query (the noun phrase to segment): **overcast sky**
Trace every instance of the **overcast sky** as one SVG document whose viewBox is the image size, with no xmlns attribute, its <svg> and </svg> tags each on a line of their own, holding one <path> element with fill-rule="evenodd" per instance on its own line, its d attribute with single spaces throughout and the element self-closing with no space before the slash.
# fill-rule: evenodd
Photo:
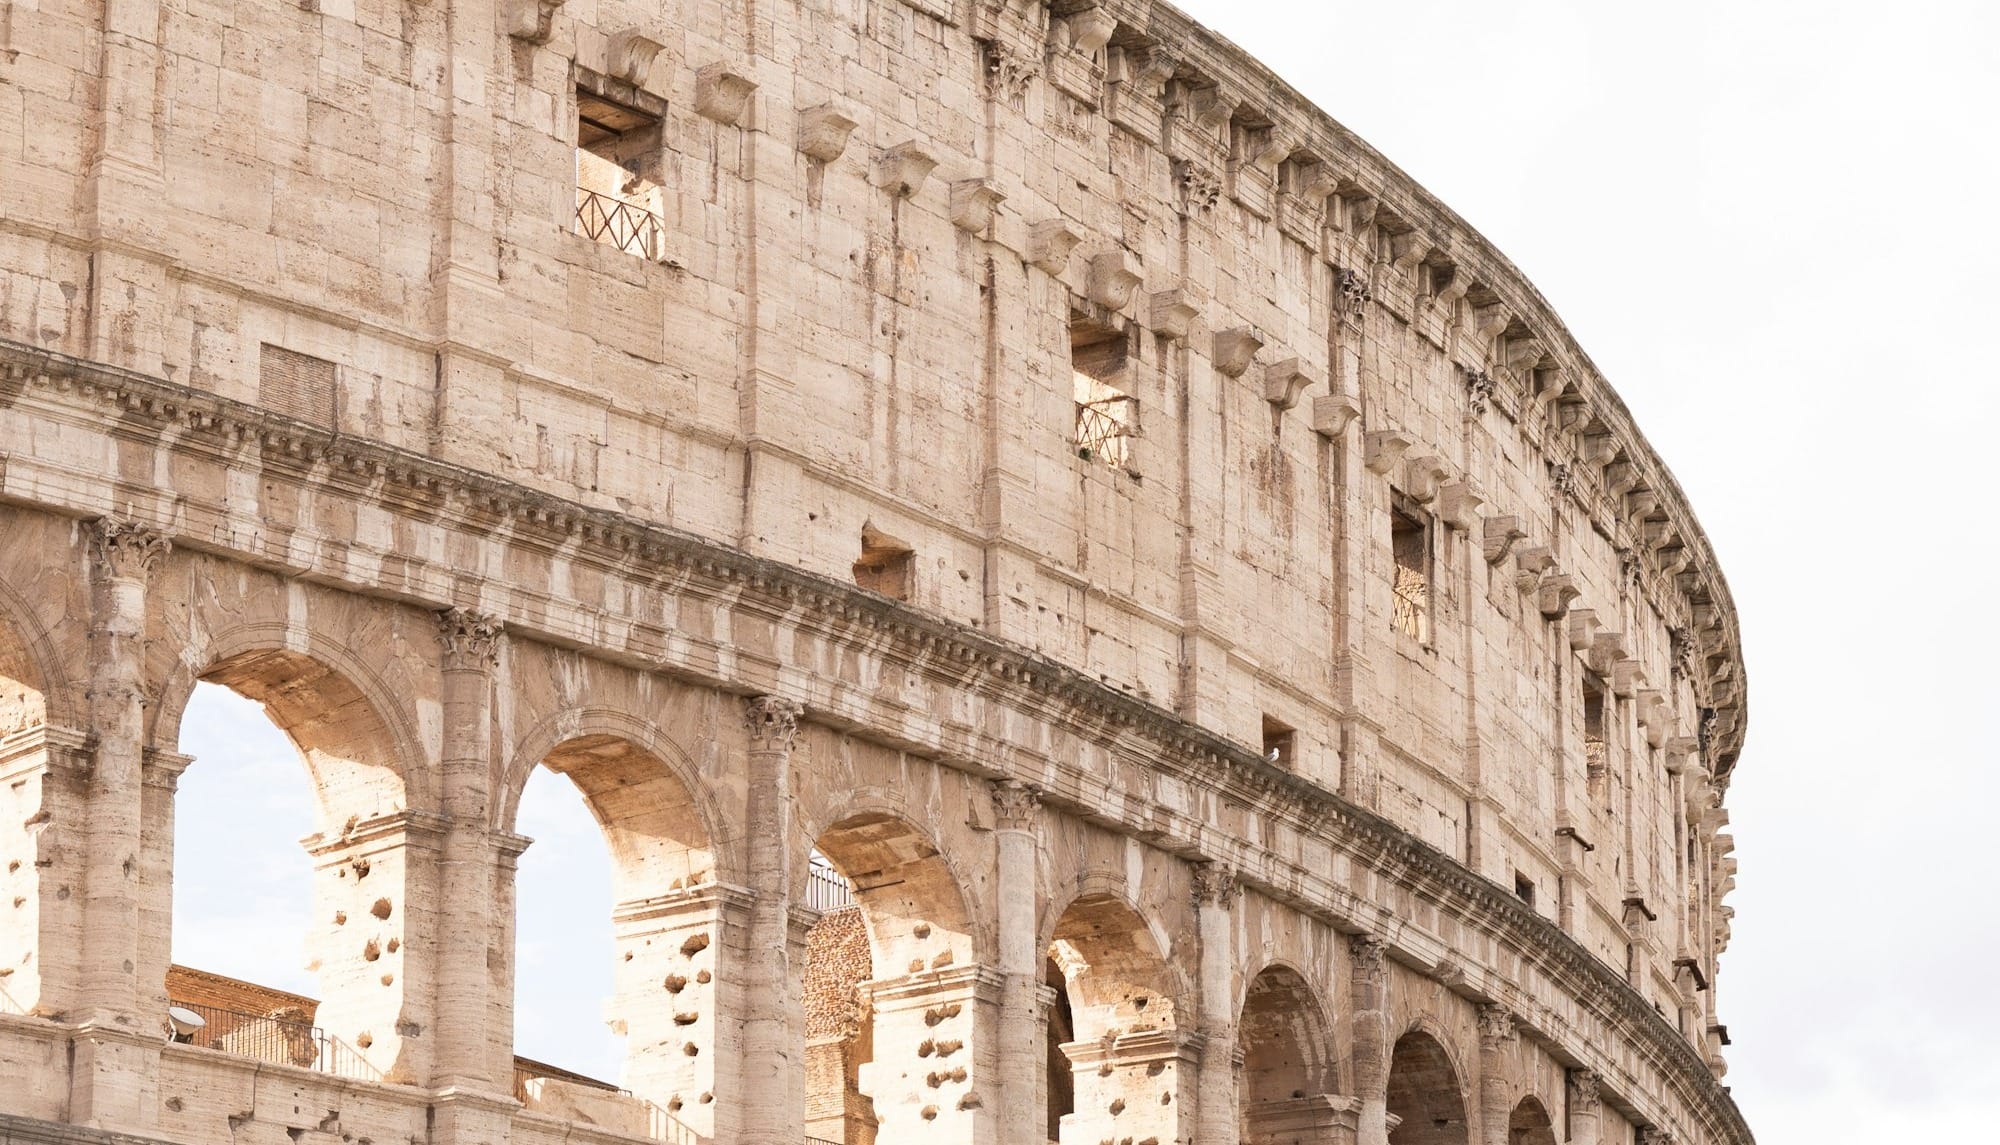
<svg viewBox="0 0 2000 1145">
<path fill-rule="evenodd" d="M 2000 1023 L 1996 750 L 1976 721 L 2000 693 L 1994 526 L 1982 516 L 2000 401 L 1989 331 L 1999 304 L 2000 20 L 1986 4 L 1685 1 L 1675 4 L 1188 0 L 1183 7 L 1257 56 L 1457 210 L 1525 269 L 1612 382 L 1689 494 L 1736 594 L 1749 664 L 1749 740 L 1728 799 L 1741 863 L 1734 940 L 1717 985 L 1734 1042 L 1728 1081 L 1764 1145 L 1993 1140 Z M 200 757 L 183 781 L 178 960 L 312 992 L 289 937 L 305 931 L 307 801 L 285 743 L 244 700 L 204 687 L 182 747 Z M 595 827 L 567 782 L 542 774 L 525 802 L 520 830 L 537 838 L 521 869 L 523 982 L 574 981 L 571 991 L 521 1000 L 520 1052 L 615 1077 L 619 1048 L 602 1032 L 600 999 L 609 991 L 608 874 Z"/>
</svg>

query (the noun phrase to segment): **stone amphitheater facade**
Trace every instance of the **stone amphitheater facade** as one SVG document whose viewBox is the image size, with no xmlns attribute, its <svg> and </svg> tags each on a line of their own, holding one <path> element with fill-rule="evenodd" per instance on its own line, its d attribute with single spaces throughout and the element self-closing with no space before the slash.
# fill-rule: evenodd
<svg viewBox="0 0 2000 1145">
<path fill-rule="evenodd" d="M 1734 867 L 1721 799 L 1744 737 L 1745 679 L 1726 581 L 1676 481 L 1543 298 L 1463 220 L 1242 52 L 1161 2 L 1009 0 L 6 0 L 0 7 L 0 1132 L 0 1142 L 708 1142 L 1489 1145 L 1750 1145 L 1726 1088 L 1716 989 Z M 316 802 L 312 1028 L 279 1056 L 166 1040 L 174 814 L 183 711 L 197 680 L 257 698 L 300 748 Z M 613 855 L 622 1094 L 550 1077 L 512 1079 L 515 805 L 537 766 L 576 782 Z"/>
</svg>

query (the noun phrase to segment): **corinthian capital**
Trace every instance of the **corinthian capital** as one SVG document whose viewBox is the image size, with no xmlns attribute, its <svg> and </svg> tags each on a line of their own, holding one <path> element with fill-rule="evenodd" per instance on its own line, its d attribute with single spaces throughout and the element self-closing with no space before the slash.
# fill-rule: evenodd
<svg viewBox="0 0 2000 1145">
<path fill-rule="evenodd" d="M 1515 1039 L 1514 1014 L 1504 1006 L 1496 1003 L 1488 1003 L 1480 1006 L 1478 1012 L 1479 1039 L 1483 1048 L 1498 1049 Z"/>
<path fill-rule="evenodd" d="M 1571 1072 L 1570 1076 L 1571 1094 L 1571 1107 L 1576 1113 L 1594 1114 L 1600 1111 L 1600 1085 L 1598 1077 L 1592 1070 L 1579 1069 Z"/>
<path fill-rule="evenodd" d="M 437 611 L 438 639 L 443 650 L 446 666 L 452 668 L 490 667 L 497 663 L 498 640 L 503 630 L 501 622 L 489 616 L 461 607 L 454 607 Z"/>
<path fill-rule="evenodd" d="M 803 713 L 803 707 L 795 701 L 780 696 L 764 695 L 750 698 L 746 703 L 746 723 L 752 751 L 790 751 L 795 740 L 798 720 Z"/>
<path fill-rule="evenodd" d="M 1353 976 L 1361 981 L 1379 987 L 1385 980 L 1384 962 L 1385 942 L 1379 936 L 1364 933 L 1351 936 L 1349 942 Z"/>
<path fill-rule="evenodd" d="M 139 523 L 104 516 L 92 524 L 91 556 L 98 573 L 114 579 L 146 579 L 172 547 L 170 542 L 156 530 Z"/>
<path fill-rule="evenodd" d="M 1040 803 L 1040 794 L 1035 789 L 1017 781 L 1007 780 L 994 783 L 992 794 L 998 829 L 1003 830 L 1030 830 L 1033 826 L 1035 813 Z"/>
<path fill-rule="evenodd" d="M 1211 905 L 1227 910 L 1233 906 L 1240 893 L 1240 886 L 1236 879 L 1234 870 L 1226 864 L 1211 861 L 1195 864 L 1192 874 L 1191 900 L 1196 909 Z"/>
</svg>

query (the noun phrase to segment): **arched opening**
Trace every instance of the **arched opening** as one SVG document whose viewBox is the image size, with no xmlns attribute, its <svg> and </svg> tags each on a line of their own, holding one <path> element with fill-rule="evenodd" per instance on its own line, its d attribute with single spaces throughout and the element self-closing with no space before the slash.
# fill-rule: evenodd
<svg viewBox="0 0 2000 1145">
<path fill-rule="evenodd" d="M 46 827 L 64 809 L 81 806 L 80 791 L 64 792 L 50 766 L 47 704 L 41 674 L 25 641 L 0 614 L 0 858 L 0 962 L 0 1012 L 22 1014 L 60 1008 L 60 999 L 44 997 L 44 976 L 60 980 L 75 961 L 73 940 L 81 898 L 51 893 L 71 879 L 61 868 L 62 850 Z"/>
<path fill-rule="evenodd" d="M 972 1139 L 981 1104 L 977 1071 L 981 1038 L 992 1023 L 980 987 L 965 903 L 950 866 L 925 834 L 893 814 L 870 812 L 842 819 L 817 838 L 807 872 L 807 900 L 823 911 L 807 939 L 804 1001 L 807 1014 L 806 1136 L 843 1145 L 923 1139 Z"/>
<path fill-rule="evenodd" d="M 1067 980 L 1061 965 L 1052 955 L 1044 958 L 1043 984 L 1053 992 L 1046 1017 L 1045 1046 L 1046 1141 L 1060 1141 L 1062 1120 L 1076 1112 L 1075 1079 L 1064 1046 L 1077 1040 L 1074 1015 L 1068 995 Z"/>
<path fill-rule="evenodd" d="M 397 737 L 354 681 L 304 653 L 263 648 L 228 657 L 203 674 L 159 731 L 174 738 L 180 756 L 151 758 L 143 813 L 148 860 L 170 874 L 152 910 L 163 914 L 164 945 L 141 951 L 171 1005 L 201 1018 L 176 1024 L 176 1039 L 240 1055 L 363 1078 L 407 1079 L 420 1073 L 406 1032 L 426 1025 L 429 999 L 408 988 L 407 976 L 426 973 L 425 955 L 406 944 L 412 882 L 421 889 L 429 864 L 408 859 L 411 833 Z M 184 775 L 173 773 L 191 757 L 196 761 Z"/>
<path fill-rule="evenodd" d="M 1309 984 L 1293 969 L 1273 965 L 1257 975 L 1248 988 L 1238 1027 L 1242 1064 L 1238 1089 L 1241 1114 L 1241 1136 L 1246 1145 L 1286 1145 L 1327 1139 L 1339 1128 L 1354 1131 L 1354 1103 L 1336 1098 L 1332 1039 L 1325 1014 Z"/>
<path fill-rule="evenodd" d="M 1093 1145 L 1105 1139 L 1183 1141 L 1192 1130 L 1191 1118 L 1184 1118 L 1184 1089 L 1193 1086 L 1194 1060 L 1177 1025 L 1178 984 L 1153 933 L 1136 911 L 1116 895 L 1097 893 L 1077 897 L 1057 920 L 1047 953 L 1063 979 L 1060 1001 L 1067 1007 L 1071 1027 L 1069 1040 L 1058 1045 L 1068 1064 L 1070 1110 L 1058 1119 L 1061 1145 Z M 1052 1117 L 1058 1087 L 1050 1083 Z"/>
<path fill-rule="evenodd" d="M 1539 1100 L 1531 1096 L 1523 1099 L 1514 1109 L 1509 1117 L 1508 1138 L 1509 1145 L 1557 1145 L 1553 1123 L 1546 1109 Z"/>
<path fill-rule="evenodd" d="M 1469 1145 L 1464 1101 L 1458 1076 L 1443 1045 L 1431 1034 L 1418 1030 L 1407 1033 L 1394 1046 L 1388 1084 L 1388 1112 L 1392 1121 L 1390 1145 Z"/>
<path fill-rule="evenodd" d="M 517 828 L 538 840 L 521 855 L 512 910 L 498 912 L 514 921 L 514 1096 L 529 1108 L 629 1134 L 686 1129 L 703 1138 L 713 1134 L 717 968 L 720 919 L 710 835 L 688 785 L 662 757 L 620 735 L 601 733 L 572 737 L 548 751 L 530 775 L 518 803 Z"/>
</svg>

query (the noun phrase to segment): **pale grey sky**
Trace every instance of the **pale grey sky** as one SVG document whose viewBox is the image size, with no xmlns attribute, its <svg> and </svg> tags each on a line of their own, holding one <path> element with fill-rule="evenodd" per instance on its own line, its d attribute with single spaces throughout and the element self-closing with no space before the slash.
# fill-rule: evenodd
<svg viewBox="0 0 2000 1145">
<path fill-rule="evenodd" d="M 1991 1101 L 2000 1091 L 2000 998 L 1992 971 L 2000 941 L 1991 818 L 2000 801 L 1996 754 L 1978 715 L 1999 689 L 1994 527 L 1979 517 L 2000 401 L 1988 331 L 1999 303 L 2000 226 L 1993 205 L 2000 182 L 2000 11 L 1980 3 L 1703 1 L 1666 5 L 1413 1 L 1385 4 L 1186 0 L 1187 11 L 1246 48 L 1441 197 L 1511 256 L 1554 303 L 1684 485 L 1717 550 L 1739 606 L 1750 673 L 1749 741 L 1729 797 L 1741 868 L 1734 942 L 1717 983 L 1734 1044 L 1728 1080 L 1764 1145 L 1993 1140 Z M 306 794 L 289 746 L 244 700 L 204 687 L 182 746 L 200 759 L 182 782 L 177 958 L 309 992 L 295 937 L 307 927 Z M 600 1000 L 609 992 L 608 870 L 596 827 L 567 783 L 544 773 L 530 789 L 519 827 L 538 840 L 521 864 L 522 933 L 523 980 L 575 981 L 568 993 L 522 1000 L 520 1052 L 614 1077 L 619 1048 L 603 1031 Z"/>
</svg>

